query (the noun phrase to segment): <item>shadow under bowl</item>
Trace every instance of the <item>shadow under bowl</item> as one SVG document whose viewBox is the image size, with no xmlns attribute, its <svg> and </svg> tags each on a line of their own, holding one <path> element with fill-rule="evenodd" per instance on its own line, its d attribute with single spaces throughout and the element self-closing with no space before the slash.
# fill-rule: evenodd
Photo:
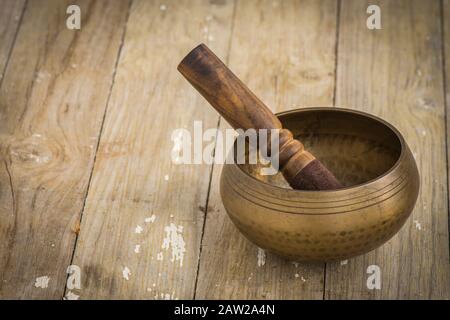
<svg viewBox="0 0 450 320">
<path fill-rule="evenodd" d="M 330 169 L 345 187 L 338 190 L 316 191 L 292 190 L 280 173 L 272 176 L 260 175 L 262 166 L 230 164 L 223 166 L 220 183 L 220 192 L 225 209 L 236 227 L 251 241 L 262 248 L 296 261 L 329 261 L 342 260 L 368 252 L 380 246 L 397 233 L 413 210 L 419 192 L 419 175 L 413 155 L 401 135 L 392 125 L 370 114 L 342 108 L 304 108 L 277 114 L 284 127 L 288 129 L 322 162 Z"/>
</svg>

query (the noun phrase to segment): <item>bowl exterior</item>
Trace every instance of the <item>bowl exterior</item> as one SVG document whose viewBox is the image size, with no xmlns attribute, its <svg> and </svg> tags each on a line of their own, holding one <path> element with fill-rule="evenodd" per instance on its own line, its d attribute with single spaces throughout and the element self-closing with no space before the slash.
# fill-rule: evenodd
<svg viewBox="0 0 450 320">
<path fill-rule="evenodd" d="M 419 192 L 419 175 L 414 158 L 407 145 L 403 142 L 401 155 L 394 168 L 381 177 L 362 185 L 333 191 L 305 191 L 285 189 L 262 182 L 251 176 L 235 164 L 224 165 L 220 182 L 220 192 L 224 206 L 229 216 L 238 229 L 251 241 L 262 248 L 296 261 L 332 261 L 345 259 L 368 252 L 382 245 L 399 231 L 413 210 Z"/>
</svg>

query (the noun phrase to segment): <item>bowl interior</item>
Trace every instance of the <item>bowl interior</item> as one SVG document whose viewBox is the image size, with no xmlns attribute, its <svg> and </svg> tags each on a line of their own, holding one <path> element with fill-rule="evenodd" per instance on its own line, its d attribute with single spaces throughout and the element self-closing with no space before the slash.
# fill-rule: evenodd
<svg viewBox="0 0 450 320">
<path fill-rule="evenodd" d="M 395 131 L 385 123 L 371 116 L 342 109 L 314 108 L 287 112 L 277 115 L 285 128 L 292 131 L 295 137 L 301 141 L 305 147 L 332 171 L 341 183 L 346 187 L 362 184 L 381 176 L 392 168 L 400 156 L 402 145 L 400 139 Z M 280 172 L 273 176 L 260 174 L 261 165 L 242 164 L 240 168 L 260 180 L 281 187 L 290 188 Z"/>
</svg>

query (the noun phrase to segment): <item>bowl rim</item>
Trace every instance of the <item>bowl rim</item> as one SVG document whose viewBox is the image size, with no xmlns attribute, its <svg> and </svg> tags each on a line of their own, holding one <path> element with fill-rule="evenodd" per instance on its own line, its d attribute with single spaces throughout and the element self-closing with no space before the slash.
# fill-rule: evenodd
<svg viewBox="0 0 450 320">
<path fill-rule="evenodd" d="M 277 117 L 299 112 L 308 111 L 328 111 L 355 114 L 369 118 L 384 125 L 394 133 L 399 140 L 401 149 L 398 157 L 395 163 L 385 172 L 381 175 L 362 183 L 355 185 L 338 189 L 326 190 L 303 190 L 289 189 L 271 184 L 267 182 L 258 179 L 244 170 L 241 166 L 235 163 L 231 164 L 238 168 L 242 172 L 253 180 L 274 189 L 295 193 L 319 193 L 324 194 L 337 193 L 351 191 L 374 184 L 391 173 L 400 166 L 401 163 L 405 156 L 407 145 L 401 133 L 393 125 L 379 117 L 369 113 L 359 110 L 335 106 L 333 107 L 303 107 L 275 113 Z M 234 143 L 236 143 L 235 139 Z"/>
</svg>

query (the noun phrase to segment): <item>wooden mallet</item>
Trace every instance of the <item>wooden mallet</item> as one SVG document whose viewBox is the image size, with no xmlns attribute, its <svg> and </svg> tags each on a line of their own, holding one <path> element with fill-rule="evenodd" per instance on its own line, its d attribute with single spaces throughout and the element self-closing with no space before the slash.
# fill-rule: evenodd
<svg viewBox="0 0 450 320">
<path fill-rule="evenodd" d="M 306 190 L 329 190 L 342 188 L 341 184 L 327 168 L 309 152 L 305 150 L 303 144 L 293 137 L 292 133 L 287 129 L 283 129 L 280 121 L 262 101 L 256 97 L 206 45 L 200 44 L 189 53 L 181 62 L 177 68 L 183 75 L 221 115 L 235 129 L 279 129 L 279 165 L 284 177 L 293 189 Z"/>
</svg>

